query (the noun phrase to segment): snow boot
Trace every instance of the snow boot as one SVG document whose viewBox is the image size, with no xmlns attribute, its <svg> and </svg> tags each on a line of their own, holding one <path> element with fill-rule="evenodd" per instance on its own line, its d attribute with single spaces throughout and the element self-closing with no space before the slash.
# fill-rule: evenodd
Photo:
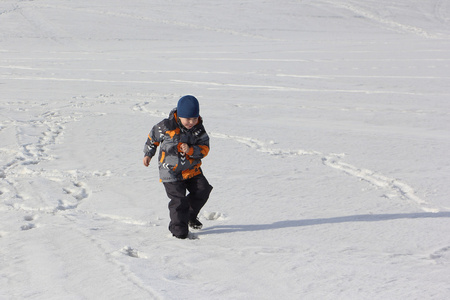
<svg viewBox="0 0 450 300">
<path fill-rule="evenodd" d="M 194 219 L 193 219 L 188 222 L 189 227 L 193 229 L 200 229 L 204 226 L 203 225 L 198 219 L 198 218 Z"/>
<path fill-rule="evenodd" d="M 177 235 L 173 234 L 173 236 L 179 239 L 186 239 L 188 236 L 188 234 Z"/>
</svg>

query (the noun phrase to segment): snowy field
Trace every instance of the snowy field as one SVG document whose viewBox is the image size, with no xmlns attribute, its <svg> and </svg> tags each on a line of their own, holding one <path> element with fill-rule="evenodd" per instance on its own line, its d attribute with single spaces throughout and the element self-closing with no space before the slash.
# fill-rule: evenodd
<svg viewBox="0 0 450 300">
<path fill-rule="evenodd" d="M 444 0 L 269 0 L 265 1 L 75 0 L 1 0 L 0 5 L 0 299 L 384 299 L 450 299 L 450 1 Z M 203 169 L 214 190 L 200 217 L 205 229 L 193 233 L 195 239 L 177 240 L 168 233 L 168 199 L 158 177 L 156 160 L 146 169 L 142 164 L 144 142 L 152 126 L 163 119 L 185 93 L 198 97 L 205 126 L 211 138 L 211 152 L 203 161 Z"/>
</svg>

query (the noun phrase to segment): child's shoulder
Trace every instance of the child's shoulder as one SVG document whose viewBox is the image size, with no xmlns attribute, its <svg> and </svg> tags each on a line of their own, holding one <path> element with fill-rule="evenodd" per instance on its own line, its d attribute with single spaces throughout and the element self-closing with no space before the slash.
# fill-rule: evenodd
<svg viewBox="0 0 450 300">
<path fill-rule="evenodd" d="M 166 118 L 157 123 L 155 126 L 158 127 L 163 128 L 161 129 L 171 130 L 175 129 L 178 125 L 175 119 L 168 117 L 170 118 Z"/>
</svg>

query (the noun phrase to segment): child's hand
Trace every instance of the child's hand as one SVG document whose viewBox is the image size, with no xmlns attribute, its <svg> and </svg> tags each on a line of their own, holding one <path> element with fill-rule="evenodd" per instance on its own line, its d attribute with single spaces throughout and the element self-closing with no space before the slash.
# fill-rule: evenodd
<svg viewBox="0 0 450 300">
<path fill-rule="evenodd" d="M 180 149 L 181 153 L 186 154 L 188 151 L 189 153 L 190 147 L 187 145 L 189 144 L 183 143 L 182 143 L 180 147 Z"/>
<path fill-rule="evenodd" d="M 148 167 L 150 163 L 151 159 L 151 157 L 147 156 L 145 156 L 143 160 L 143 163 L 145 167 Z"/>
</svg>

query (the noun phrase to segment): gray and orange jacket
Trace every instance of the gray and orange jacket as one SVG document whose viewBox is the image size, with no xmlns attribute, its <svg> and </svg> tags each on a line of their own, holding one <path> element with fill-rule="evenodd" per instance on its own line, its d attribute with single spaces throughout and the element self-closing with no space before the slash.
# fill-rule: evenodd
<svg viewBox="0 0 450 300">
<path fill-rule="evenodd" d="M 159 157 L 159 173 L 161 182 L 169 182 L 180 181 L 194 177 L 202 173 L 201 166 L 201 159 L 208 155 L 209 149 L 209 137 L 204 128 L 201 116 L 198 122 L 194 127 L 189 130 L 182 126 L 177 117 L 175 108 L 170 113 L 169 118 L 163 120 L 154 126 L 148 136 L 144 150 L 145 156 L 151 157 L 155 156 L 157 147 L 160 146 Z M 190 147 L 190 151 L 183 156 L 180 152 L 180 147 L 182 143 L 187 143 Z"/>
</svg>

